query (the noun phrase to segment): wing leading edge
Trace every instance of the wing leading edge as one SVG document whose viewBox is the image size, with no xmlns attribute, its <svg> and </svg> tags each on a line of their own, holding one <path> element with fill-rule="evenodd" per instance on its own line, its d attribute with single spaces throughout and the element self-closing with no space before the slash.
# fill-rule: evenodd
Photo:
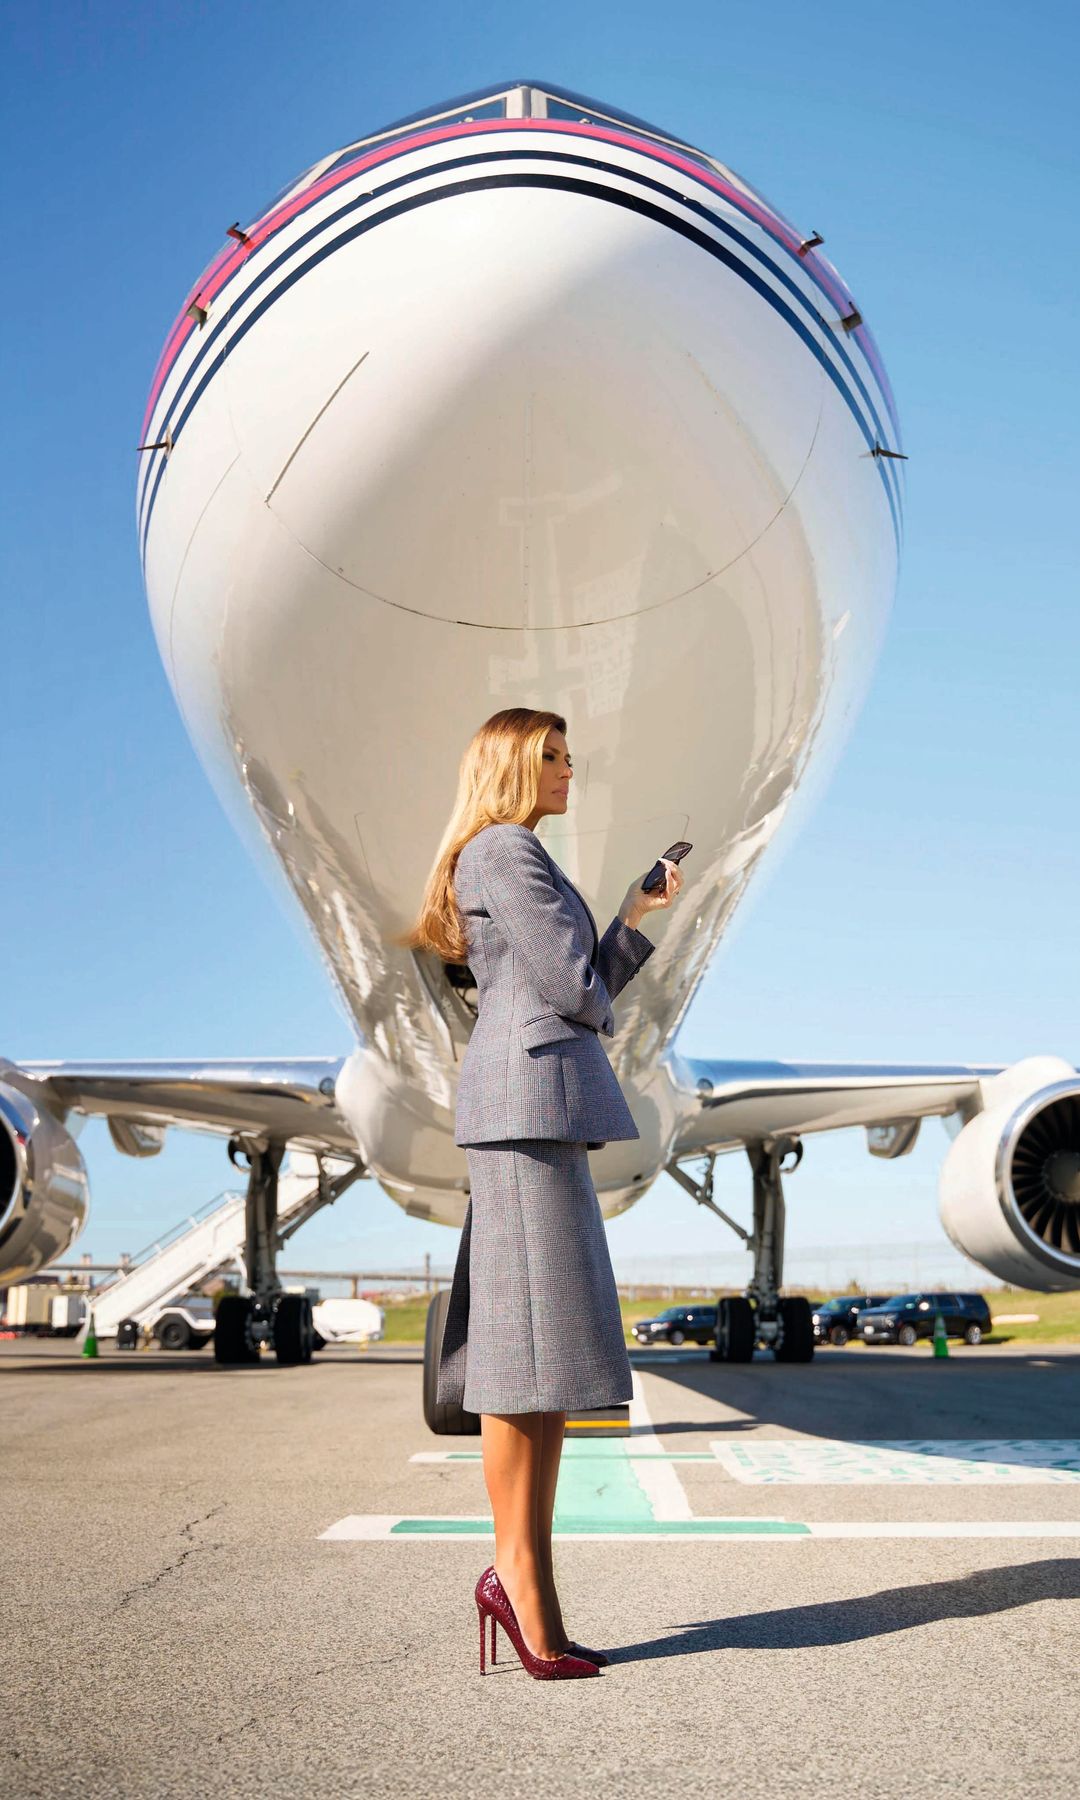
<svg viewBox="0 0 1080 1800">
<path fill-rule="evenodd" d="M 172 1126 L 224 1136 L 240 1133 L 265 1134 L 307 1150 L 357 1155 L 356 1139 L 335 1100 L 336 1083 L 345 1058 L 302 1058 L 288 1061 L 264 1060 L 114 1063 L 30 1062 L 16 1064 L 0 1060 L 0 1081 L 8 1079 L 52 1113 L 105 1116 L 116 1147 L 131 1155 L 149 1155 L 160 1149 L 164 1130 Z"/>
<path fill-rule="evenodd" d="M 690 1058 L 673 1053 L 665 1061 L 683 1113 L 671 1150 L 671 1159 L 739 1147 L 782 1134 L 795 1135 L 859 1126 L 867 1128 L 871 1151 L 886 1157 L 903 1154 L 915 1141 L 917 1123 L 926 1116 L 972 1115 L 981 1109 L 980 1084 L 1010 1065 L 918 1065 L 727 1061 Z"/>
</svg>

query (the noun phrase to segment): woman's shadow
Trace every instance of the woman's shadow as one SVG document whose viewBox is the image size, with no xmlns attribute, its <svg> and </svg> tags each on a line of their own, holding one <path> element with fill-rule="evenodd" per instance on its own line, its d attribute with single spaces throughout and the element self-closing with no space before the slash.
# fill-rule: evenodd
<svg viewBox="0 0 1080 1800">
<path fill-rule="evenodd" d="M 1080 1598 L 1080 1558 L 1054 1558 L 984 1570 L 976 1570 L 963 1577 L 884 1590 L 854 1598 L 685 1624 L 666 1637 L 648 1639 L 610 1651 L 612 1663 L 727 1649 L 760 1650 L 822 1648 L 902 1631 L 943 1619 L 979 1617 L 1043 1600 Z"/>
</svg>

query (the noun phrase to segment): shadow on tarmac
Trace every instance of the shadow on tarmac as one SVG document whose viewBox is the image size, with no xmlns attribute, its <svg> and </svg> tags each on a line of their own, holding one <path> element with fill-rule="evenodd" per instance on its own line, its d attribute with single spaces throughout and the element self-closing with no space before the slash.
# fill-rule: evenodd
<svg viewBox="0 0 1080 1800">
<path fill-rule="evenodd" d="M 1080 1411 L 1080 1357 L 1075 1352 L 998 1356 L 980 1350 L 943 1361 L 904 1352 L 832 1353 L 809 1364 L 778 1364 L 769 1356 L 756 1357 L 752 1364 L 712 1364 L 708 1359 L 648 1364 L 648 1374 L 664 1384 L 650 1391 L 651 1430 L 663 1439 L 687 1433 L 732 1438 L 770 1424 L 806 1435 L 849 1441 L 927 1438 L 966 1439 L 1069 1437 Z M 696 1397 L 690 1418 L 678 1405 L 680 1392 Z M 700 1403 L 712 1400 L 724 1409 L 711 1419 Z"/>
<path fill-rule="evenodd" d="M 964 1577 L 883 1590 L 853 1598 L 688 1624 L 676 1634 L 622 1646 L 610 1652 L 611 1664 L 725 1649 L 766 1650 L 822 1648 L 871 1639 L 949 1619 L 989 1616 L 1042 1600 L 1080 1599 L 1080 1558 L 1054 1558 L 973 1571 Z"/>
<path fill-rule="evenodd" d="M 138 1351 L 105 1354 L 96 1358 L 84 1358 L 78 1353 L 47 1353 L 37 1358 L 23 1348 L 11 1354 L 0 1356 L 0 1375 L 27 1375 L 69 1376 L 84 1374 L 176 1373 L 193 1375 L 211 1373 L 226 1374 L 233 1378 L 281 1373 L 273 1356 L 269 1355 L 252 1365 L 219 1366 L 210 1352 L 164 1354 Z M 319 1366 L 361 1368 L 375 1365 L 416 1365 L 417 1355 L 365 1357 L 350 1354 L 333 1356 L 318 1353 L 305 1368 L 308 1374 Z"/>
</svg>

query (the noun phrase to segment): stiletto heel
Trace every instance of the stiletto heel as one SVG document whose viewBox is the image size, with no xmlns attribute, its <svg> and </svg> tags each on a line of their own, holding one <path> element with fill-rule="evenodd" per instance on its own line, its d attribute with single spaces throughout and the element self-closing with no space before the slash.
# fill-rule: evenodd
<svg viewBox="0 0 1080 1800">
<path fill-rule="evenodd" d="M 564 1679 L 599 1675 L 598 1665 L 590 1660 L 564 1653 L 553 1659 L 540 1657 L 531 1652 L 525 1642 L 514 1609 L 493 1566 L 489 1566 L 478 1579 L 475 1590 L 475 1597 L 480 1617 L 481 1639 L 481 1673 L 485 1672 L 484 1655 L 484 1620 L 486 1614 L 492 1619 L 492 1663 L 495 1659 L 494 1643 L 496 1618 L 510 1638 L 525 1670 L 536 1679 Z"/>
</svg>

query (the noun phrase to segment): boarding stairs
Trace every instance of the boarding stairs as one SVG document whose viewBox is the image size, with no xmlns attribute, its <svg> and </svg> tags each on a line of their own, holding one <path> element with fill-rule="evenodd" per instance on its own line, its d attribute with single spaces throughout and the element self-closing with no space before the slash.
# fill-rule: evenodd
<svg viewBox="0 0 1080 1800">
<path fill-rule="evenodd" d="M 139 1325 L 152 1321 L 167 1300 L 230 1266 L 244 1273 L 245 1225 L 245 1193 L 226 1190 L 140 1251 L 125 1268 L 93 1291 L 88 1300 L 98 1337 L 115 1336 L 121 1320 L 132 1319 Z M 277 1233 L 279 1245 L 327 1201 L 318 1179 L 318 1162 L 314 1155 L 294 1152 L 278 1174 Z M 330 1174 L 338 1159 L 323 1158 L 324 1166 Z"/>
</svg>

